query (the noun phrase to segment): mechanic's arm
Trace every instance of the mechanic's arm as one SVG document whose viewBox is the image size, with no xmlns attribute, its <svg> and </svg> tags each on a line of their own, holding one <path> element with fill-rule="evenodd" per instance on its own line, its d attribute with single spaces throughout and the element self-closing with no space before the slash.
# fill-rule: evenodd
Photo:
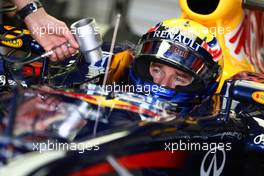
<svg viewBox="0 0 264 176">
<path fill-rule="evenodd" d="M 78 45 L 71 32 L 68 28 L 64 22 L 60 21 L 53 17 L 48 14 L 47 13 L 43 7 L 41 7 L 35 12 L 31 13 L 25 17 L 24 21 L 28 28 L 31 32 L 35 40 L 40 43 L 45 50 L 48 51 L 52 49 L 56 48 L 56 52 L 52 55 L 50 59 L 53 61 L 63 60 L 65 58 L 70 56 L 70 55 L 75 53 L 79 46 Z M 31 2 L 33 1 L 31 0 L 11 0 L 17 7 L 18 11 L 24 7 Z M 68 42 L 69 43 L 71 47 L 67 47 L 66 43 Z"/>
</svg>

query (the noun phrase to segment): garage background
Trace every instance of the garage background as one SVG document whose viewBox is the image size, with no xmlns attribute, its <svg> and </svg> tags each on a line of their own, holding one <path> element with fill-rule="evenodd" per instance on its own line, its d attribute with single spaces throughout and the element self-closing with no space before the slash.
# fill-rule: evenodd
<svg viewBox="0 0 264 176">
<path fill-rule="evenodd" d="M 91 17 L 95 18 L 98 24 L 102 34 L 104 41 L 111 41 L 116 14 L 120 13 L 122 14 L 121 21 L 117 38 L 117 41 L 129 40 L 135 43 L 138 41 L 140 35 L 146 32 L 149 28 L 158 23 L 166 19 L 175 18 L 179 17 L 181 13 L 180 8 L 178 4 L 178 0 L 95 0 L 54 0 L 41 0 L 44 4 L 47 11 L 51 14 L 59 19 L 64 21 L 70 26 L 73 22 L 83 18 Z"/>
</svg>

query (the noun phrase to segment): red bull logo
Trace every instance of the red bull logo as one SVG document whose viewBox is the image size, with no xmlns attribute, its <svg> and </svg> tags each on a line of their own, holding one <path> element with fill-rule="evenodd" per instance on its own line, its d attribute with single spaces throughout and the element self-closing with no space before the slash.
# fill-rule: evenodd
<svg viewBox="0 0 264 176">
<path fill-rule="evenodd" d="M 258 91 L 256 93 L 255 91 L 252 95 L 252 99 L 256 102 L 262 104 L 264 104 L 264 92 Z"/>
</svg>

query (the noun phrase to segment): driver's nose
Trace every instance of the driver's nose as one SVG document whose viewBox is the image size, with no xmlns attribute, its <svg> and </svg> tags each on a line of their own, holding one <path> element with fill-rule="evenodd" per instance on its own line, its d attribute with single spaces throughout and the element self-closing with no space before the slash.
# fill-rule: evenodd
<svg viewBox="0 0 264 176">
<path fill-rule="evenodd" d="M 162 80 L 161 78 L 159 85 L 167 87 L 170 87 L 170 89 L 172 85 L 171 84 L 170 77 L 168 76 L 164 76 Z"/>
</svg>

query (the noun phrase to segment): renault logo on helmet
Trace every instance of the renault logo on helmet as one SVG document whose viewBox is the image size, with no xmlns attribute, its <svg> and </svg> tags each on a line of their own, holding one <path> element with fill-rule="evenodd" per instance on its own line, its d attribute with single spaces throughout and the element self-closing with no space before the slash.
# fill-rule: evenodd
<svg viewBox="0 0 264 176">
<path fill-rule="evenodd" d="M 202 161 L 201 167 L 200 170 L 200 175 L 203 176 L 210 176 L 211 173 L 214 176 L 220 176 L 220 175 L 222 172 L 223 171 L 226 159 L 226 154 L 223 148 L 217 148 L 217 147 L 208 151 L 204 157 Z M 217 157 L 220 157 L 222 154 L 222 157 L 218 160 L 217 161 Z M 219 163 L 217 162 L 222 161 Z M 208 164 L 206 164 L 207 162 Z M 209 163 L 208 162 L 209 160 Z"/>
<path fill-rule="evenodd" d="M 174 42 L 178 42 L 183 44 L 191 48 L 196 51 L 198 51 L 201 46 L 201 44 L 196 41 L 196 37 L 194 38 L 190 38 L 180 33 L 179 28 L 178 31 L 164 30 L 157 30 L 152 34 L 151 38 L 157 38 L 166 39 L 170 40 Z"/>
</svg>

